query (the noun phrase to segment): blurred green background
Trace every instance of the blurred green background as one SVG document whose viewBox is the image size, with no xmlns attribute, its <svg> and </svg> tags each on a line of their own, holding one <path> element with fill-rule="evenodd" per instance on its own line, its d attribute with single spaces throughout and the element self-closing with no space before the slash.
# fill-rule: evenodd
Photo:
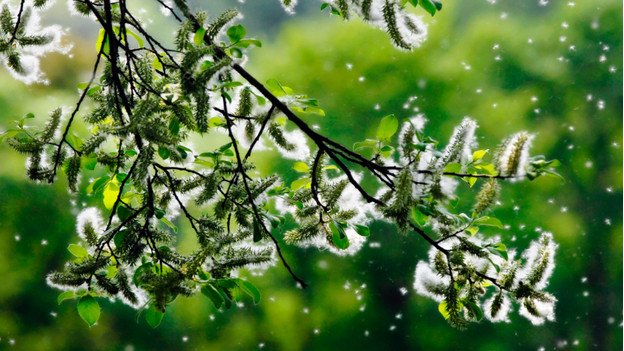
<svg viewBox="0 0 624 351">
<path fill-rule="evenodd" d="M 436 303 L 412 292 L 415 263 L 426 258 L 427 244 L 415 236 L 400 236 L 391 225 L 374 223 L 369 243 L 355 257 L 339 257 L 315 249 L 285 248 L 289 263 L 311 285 L 307 290 L 298 289 L 280 264 L 259 276 L 248 276 L 264 295 L 257 307 L 248 300 L 242 308 L 217 312 L 206 297 L 180 298 L 172 304 L 161 326 L 154 331 L 143 321 L 135 322 L 136 311 L 120 303 L 103 302 L 103 315 L 97 325 L 89 329 L 75 312 L 75 301 L 56 305 L 58 291 L 46 286 L 45 275 L 68 259 L 67 244 L 77 241 L 73 216 L 91 200 L 66 193 L 63 179 L 53 186 L 32 184 L 25 179 L 24 158 L 1 144 L 0 153 L 0 349 L 31 350 L 391 350 L 619 350 L 622 346 L 622 2 L 615 0 L 577 1 L 547 1 L 544 7 L 537 1 L 444 1 L 444 10 L 429 21 L 429 38 L 421 48 L 409 53 L 396 51 L 385 34 L 356 20 L 347 23 L 319 11 L 320 1 L 301 1 L 296 16 L 285 16 L 277 0 L 250 1 L 246 4 L 226 0 L 195 3 L 212 11 L 236 6 L 246 15 L 242 21 L 252 35 L 264 41 L 264 48 L 251 50 L 247 68 L 262 81 L 271 78 L 320 100 L 328 116 L 306 118 L 328 135 L 347 144 L 373 136 L 378 119 L 391 112 L 404 119 L 423 112 L 429 120 L 425 131 L 445 144 L 454 126 L 467 114 L 479 122 L 479 141 L 482 148 L 493 147 L 508 134 L 521 130 L 538 133 L 532 151 L 561 161 L 565 183 L 551 177 L 506 185 L 496 216 L 511 227 L 495 233 L 522 250 L 542 231 L 551 231 L 559 245 L 556 268 L 548 290 L 558 298 L 555 321 L 537 328 L 514 312 L 510 324 L 494 324 L 484 321 L 463 332 L 450 328 L 438 312 Z M 86 79 L 94 54 L 95 31 L 87 20 L 67 17 L 65 3 L 58 3 L 45 21 L 70 27 L 73 58 L 50 54 L 42 64 L 52 84 L 48 86 L 25 86 L 0 70 L 0 127 L 31 111 L 42 124 L 48 111 L 60 105 L 70 108 L 77 98 L 76 84 Z M 170 18 L 163 19 L 152 1 L 132 2 L 145 8 L 143 16 L 156 18 L 150 28 L 167 38 L 175 27 Z M 280 163 L 274 153 L 264 152 L 258 160 L 263 170 L 289 172 L 290 163 Z M 180 247 L 190 243 L 181 220 Z M 470 207 L 470 196 L 463 203 Z"/>
</svg>

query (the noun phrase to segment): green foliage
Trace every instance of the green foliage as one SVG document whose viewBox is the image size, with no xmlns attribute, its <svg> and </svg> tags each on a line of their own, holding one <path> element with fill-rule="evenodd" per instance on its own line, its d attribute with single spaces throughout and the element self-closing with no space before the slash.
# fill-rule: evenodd
<svg viewBox="0 0 624 351">
<path fill-rule="evenodd" d="M 67 248 L 76 257 L 60 272 L 51 273 L 49 281 L 67 290 L 57 301 L 78 297 L 78 314 L 91 326 L 97 322 L 101 310 L 94 297 L 122 298 L 135 306 L 147 307 L 146 320 L 151 327 L 158 327 L 168 306 L 180 296 L 190 296 L 200 291 L 218 308 L 230 308 L 246 294 L 258 304 L 261 294 L 252 284 L 237 277 L 240 270 L 273 263 L 276 253 L 296 282 L 305 287 L 305 282 L 295 275 L 282 254 L 278 238 L 290 244 L 311 245 L 353 255 L 362 245 L 362 239 L 371 235 L 367 216 L 376 211 L 395 224 L 403 234 L 420 236 L 440 253 L 432 264 L 444 281 L 426 287 L 430 294 L 444 297 L 439 311 L 454 327 L 463 328 L 484 318 L 478 294 L 490 282 L 508 297 L 523 303 L 527 311 L 538 318 L 546 318 L 534 302 L 554 303 L 554 299 L 542 291 L 550 272 L 554 246 L 543 238 L 539 258 L 522 269 L 527 281 L 518 283 L 506 246 L 475 236 L 482 226 L 503 227 L 499 219 L 481 215 L 494 205 L 499 192 L 498 181 L 554 174 L 555 162 L 547 162 L 538 156 L 529 159 L 528 149 L 533 136 L 523 131 L 503 141 L 490 164 L 483 160 L 489 150 L 472 151 L 476 123 L 467 117 L 456 129 L 445 148 L 438 149 L 438 141 L 426 136 L 409 121 L 403 123 L 398 142 L 392 142 L 401 124 L 393 113 L 380 120 L 375 137 L 353 145 L 355 152 L 313 130 L 298 114 L 326 115 L 316 99 L 303 95 L 271 78 L 263 86 L 239 64 L 250 46 L 262 46 L 258 40 L 246 39 L 247 31 L 243 25 L 230 25 L 239 15 L 231 9 L 209 22 L 204 14 L 192 14 L 183 0 L 175 3 L 184 16 L 176 36 L 176 50 L 166 48 L 145 31 L 122 4 L 104 3 L 101 10 L 90 1 L 87 12 L 97 17 L 103 27 L 96 40 L 97 60 L 90 81 L 78 87 L 82 91 L 75 112 L 88 100 L 94 108 L 85 116 L 91 135 L 80 135 L 71 130 L 76 112 L 69 117 L 58 140 L 54 136 L 60 125 L 61 109 L 55 110 L 44 128 L 37 132 L 25 123 L 34 115 L 27 115 L 2 135 L 11 147 L 30 156 L 28 174 L 35 181 L 55 182 L 58 168 L 64 167 L 70 191 L 79 191 L 80 173 L 96 171 L 102 173 L 85 190 L 108 214 L 83 228 L 84 242 Z M 249 159 L 257 142 L 266 134 L 287 156 L 301 148 L 314 156 L 298 156 L 292 169 L 305 175 L 285 186 L 289 175 L 254 176 L 255 165 Z M 423 28 L 402 4 L 386 0 L 382 7 L 383 24 L 395 46 L 408 50 L 420 44 Z M 448 189 L 447 178 L 464 180 L 471 187 L 481 178 L 488 180 L 477 197 L 472 217 L 455 207 L 457 197 Z M 365 20 L 370 20 L 371 3 L 341 0 L 328 5 L 333 13 L 349 20 L 354 6 L 359 6 Z M 197 237 L 198 245 L 193 252 L 179 253 L 173 248 L 180 227 Z M 189 138 L 217 134 L 229 140 L 220 147 L 207 142 L 190 148 Z M 433 14 L 442 8 L 437 1 L 409 2 Z M 15 70 L 20 71 L 19 52 L 0 50 Z M 15 25 L 8 8 L 0 17 L 5 32 Z M 23 36 L 23 45 L 44 45 L 45 39 Z M 356 171 L 363 171 L 377 183 L 363 186 Z M 243 145 L 237 133 L 243 124 L 249 145 Z M 286 215 L 298 225 L 293 229 L 285 231 Z M 473 257 L 487 261 L 485 267 L 476 267 Z M 185 222 L 184 229 L 175 219 L 177 211 Z M 221 41 L 224 28 L 229 43 Z M 137 34 L 125 27 L 126 23 L 136 29 Z M 292 138 L 292 127 L 301 133 Z M 21 32 L 17 25 L 13 38 Z M 189 207 L 189 197 L 197 208 Z M 128 43 L 128 34 L 136 43 Z M 371 195 L 379 187 L 380 195 Z"/>
</svg>

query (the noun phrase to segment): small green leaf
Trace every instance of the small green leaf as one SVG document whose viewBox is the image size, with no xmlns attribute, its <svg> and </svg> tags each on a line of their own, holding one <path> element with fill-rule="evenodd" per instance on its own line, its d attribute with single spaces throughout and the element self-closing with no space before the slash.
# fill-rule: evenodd
<svg viewBox="0 0 624 351">
<path fill-rule="evenodd" d="M 419 3 L 421 7 L 427 11 L 433 17 L 437 9 L 435 4 L 430 0 L 418 0 Z"/>
<path fill-rule="evenodd" d="M 345 231 L 341 224 L 332 219 L 329 225 L 333 235 L 332 236 L 333 241 L 336 247 L 340 249 L 347 249 L 350 245 L 348 238 Z"/>
<path fill-rule="evenodd" d="M 294 164 L 293 167 L 294 170 L 300 172 L 305 172 L 305 173 L 309 172 L 309 168 L 307 164 L 303 162 L 299 161 Z"/>
<path fill-rule="evenodd" d="M 98 303 L 94 297 L 90 295 L 84 295 L 79 301 L 77 307 L 78 313 L 83 320 L 90 326 L 92 326 L 98 321 L 100 314 L 100 307 Z"/>
<path fill-rule="evenodd" d="M 462 168 L 462 165 L 459 163 L 451 163 L 447 165 L 444 170 L 444 173 L 460 173 Z"/>
<path fill-rule="evenodd" d="M 111 209 L 112 209 L 117 199 L 120 189 L 118 185 L 114 181 L 110 181 L 104 189 L 103 194 L 103 202 L 106 208 L 110 210 Z"/>
<path fill-rule="evenodd" d="M 445 319 L 449 319 L 450 318 L 450 314 L 447 307 L 447 304 L 446 299 L 439 304 L 438 309 L 440 313 Z"/>
<path fill-rule="evenodd" d="M 472 159 L 473 163 L 474 161 L 478 161 L 484 157 L 485 155 L 489 150 L 490 149 L 485 149 L 487 150 L 478 150 L 473 153 Z"/>
<path fill-rule="evenodd" d="M 201 46 L 204 41 L 204 38 L 206 31 L 207 30 L 202 27 L 202 28 L 199 28 L 195 33 L 193 39 L 195 46 Z"/>
<path fill-rule="evenodd" d="M 354 224 L 356 225 L 353 225 L 356 232 L 360 235 L 366 237 L 370 236 L 370 231 L 369 227 L 362 225 Z"/>
<path fill-rule="evenodd" d="M 59 295 L 57 299 L 57 303 L 60 305 L 63 301 L 70 299 L 72 299 L 76 297 L 76 295 L 74 291 L 65 291 Z"/>
<path fill-rule="evenodd" d="M 240 279 L 239 278 L 236 282 L 238 286 L 239 286 L 241 290 L 253 298 L 254 303 L 257 304 L 260 302 L 261 297 L 260 293 L 256 287 L 251 283 L 247 281 Z"/>
<path fill-rule="evenodd" d="M 159 147 L 158 152 L 159 156 L 164 160 L 168 159 L 170 155 L 170 151 L 168 148 L 164 147 L 160 146 L 162 147 Z"/>
<path fill-rule="evenodd" d="M 243 38 L 244 38 L 246 34 L 246 30 L 245 27 L 239 24 L 240 25 L 233 26 L 228 29 L 226 33 L 226 34 L 231 42 L 234 43 L 239 41 Z"/>
<path fill-rule="evenodd" d="M 478 225 L 492 226 L 497 227 L 502 229 L 504 227 L 500 220 L 496 218 L 492 217 L 485 216 L 476 220 L 474 223 Z"/>
<path fill-rule="evenodd" d="M 472 301 L 464 300 L 464 304 L 468 310 L 472 313 L 476 320 L 479 321 L 483 318 L 483 312 L 481 308 L 473 302 Z"/>
<path fill-rule="evenodd" d="M 88 251 L 82 247 L 78 245 L 74 244 L 70 244 L 68 247 L 68 251 L 78 258 L 83 258 L 88 256 Z"/>
<path fill-rule="evenodd" d="M 82 160 L 83 167 L 88 170 L 94 170 L 97 164 L 97 157 L 83 157 Z"/>
<path fill-rule="evenodd" d="M 294 192 L 295 191 L 305 186 L 309 183 L 311 183 L 310 178 L 306 177 L 299 179 L 292 182 L 291 184 L 291 188 Z"/>
<path fill-rule="evenodd" d="M 150 327 L 154 328 L 158 327 L 161 323 L 165 313 L 159 310 L 153 305 L 151 305 L 147 310 L 145 315 L 147 323 L 151 326 Z"/>
<path fill-rule="evenodd" d="M 386 116 L 381 120 L 377 130 L 377 138 L 382 141 L 390 141 L 390 139 L 396 132 L 398 128 L 398 119 L 392 114 L 387 116 Z"/>
<path fill-rule="evenodd" d="M 253 240 L 254 242 L 258 242 L 262 240 L 263 237 L 262 234 L 260 227 L 256 219 L 254 217 L 253 226 Z"/>
<path fill-rule="evenodd" d="M 417 207 L 413 207 L 412 210 L 412 216 L 415 222 L 420 226 L 424 226 L 427 222 L 429 218 L 429 216 L 425 214 Z M 422 207 L 427 208 L 425 207 L 421 205 Z"/>
<path fill-rule="evenodd" d="M 160 218 L 161 221 L 171 228 L 176 232 L 178 231 L 178 230 L 177 226 L 176 226 L 166 218 L 165 217 L 161 217 L 163 218 Z"/>
<path fill-rule="evenodd" d="M 120 205 L 117 209 L 117 214 L 119 218 L 119 220 L 123 222 L 132 214 L 131 210 L 124 205 Z"/>
</svg>

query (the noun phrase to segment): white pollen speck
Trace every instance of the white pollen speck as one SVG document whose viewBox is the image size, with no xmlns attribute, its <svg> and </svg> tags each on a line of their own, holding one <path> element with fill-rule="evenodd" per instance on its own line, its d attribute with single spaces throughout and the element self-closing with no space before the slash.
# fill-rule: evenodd
<svg viewBox="0 0 624 351">
<path fill-rule="evenodd" d="M 467 62 L 462 61 L 461 64 L 464 68 L 466 70 L 471 70 L 471 66 L 466 63 Z"/>
<path fill-rule="evenodd" d="M 560 36 L 559 39 L 560 42 L 565 42 L 567 39 L 567 37 L 565 36 Z"/>
<path fill-rule="evenodd" d="M 576 5 L 575 2 L 568 2 L 567 5 L 571 7 L 574 7 Z"/>
<path fill-rule="evenodd" d="M 501 12 L 500 18 L 502 19 L 506 19 L 508 16 L 508 14 L 504 12 L 502 14 Z"/>
<path fill-rule="evenodd" d="M 604 109 L 605 105 L 605 102 L 603 100 L 599 100 L 597 104 L 597 108 L 600 110 Z"/>
<path fill-rule="evenodd" d="M 350 282 L 347 281 L 343 286 L 344 289 L 346 290 L 350 290 L 351 286 Z"/>
<path fill-rule="evenodd" d="M 368 332 L 370 331 L 366 330 L 364 332 L 364 336 L 367 337 L 368 337 L 370 333 Z"/>
<path fill-rule="evenodd" d="M 586 283 L 588 279 L 587 277 L 582 277 L 581 279 L 581 283 Z"/>
<path fill-rule="evenodd" d="M 568 212 L 568 208 L 566 207 L 561 207 L 561 212 L 564 213 Z"/>
<path fill-rule="evenodd" d="M 50 311 L 50 315 L 55 318 L 56 318 L 58 314 L 57 313 L 52 311 L 51 313 Z"/>
<path fill-rule="evenodd" d="M 401 287 L 399 290 L 402 295 L 404 296 L 408 293 L 408 289 L 404 287 Z"/>
<path fill-rule="evenodd" d="M 21 239 L 20 235 L 15 235 L 14 237 L 15 241 L 20 241 Z"/>
<path fill-rule="evenodd" d="M 607 187 L 609 188 L 606 188 L 606 191 L 609 193 L 613 192 L 613 189 L 611 187 Z"/>
<path fill-rule="evenodd" d="M 608 218 L 607 217 L 604 221 L 606 225 L 610 226 L 611 224 L 611 219 Z"/>
<path fill-rule="evenodd" d="M 353 66 L 354 65 L 350 63 L 346 63 L 346 66 L 347 70 L 352 70 Z"/>
<path fill-rule="evenodd" d="M 303 308 L 302 312 L 305 314 L 309 314 L 309 309 L 307 308 Z"/>
<path fill-rule="evenodd" d="M 495 108 L 499 105 L 497 103 L 493 103 L 492 106 L 494 108 Z"/>
<path fill-rule="evenodd" d="M 480 88 L 476 89 L 476 93 L 480 94 L 481 92 L 482 94 L 482 90 L 483 89 Z"/>
<path fill-rule="evenodd" d="M 601 62 L 601 63 L 606 61 L 607 60 L 606 55 L 601 55 L 599 58 L 599 62 Z"/>
<path fill-rule="evenodd" d="M 528 38 L 528 43 L 531 44 L 533 43 L 533 39 L 532 38 Z"/>
<path fill-rule="evenodd" d="M 44 239 L 44 240 L 41 241 L 41 245 L 45 246 L 46 245 L 48 244 L 48 241 Z"/>
<path fill-rule="evenodd" d="M 498 50 L 500 46 L 498 45 L 500 44 L 494 44 L 493 48 L 492 49 L 494 50 Z"/>
<path fill-rule="evenodd" d="M 391 325 L 389 328 L 390 331 L 394 331 L 396 328 L 396 326 L 395 325 Z"/>
<path fill-rule="evenodd" d="M 215 320 L 215 316 L 211 314 L 209 317 L 210 320 L 213 321 Z"/>
<path fill-rule="evenodd" d="M 396 319 L 402 319 L 402 317 L 403 317 L 401 313 L 397 314 L 395 316 Z"/>
<path fill-rule="evenodd" d="M 314 329 L 314 334 L 317 335 L 321 332 L 320 331 L 319 329 Z"/>
<path fill-rule="evenodd" d="M 584 165 L 585 165 L 586 168 L 591 168 L 593 166 L 593 162 L 591 161 L 586 161 Z"/>
<path fill-rule="evenodd" d="M 182 339 L 183 342 L 187 342 L 189 338 L 187 337 L 189 336 L 183 336 Z"/>
<path fill-rule="evenodd" d="M 381 246 L 382 245 L 378 242 L 370 242 L 369 245 L 369 247 L 374 248 L 380 248 Z"/>
<path fill-rule="evenodd" d="M 568 22 L 562 22 L 561 26 L 566 29 L 570 26 L 566 23 Z"/>
<path fill-rule="evenodd" d="M 379 110 L 380 109 L 380 105 L 378 104 L 377 103 L 374 107 L 375 110 Z"/>
<path fill-rule="evenodd" d="M 364 82 L 365 81 L 365 77 L 361 76 L 358 78 L 359 83 L 360 82 Z"/>
<path fill-rule="evenodd" d="M 584 297 L 588 297 L 589 296 L 589 292 L 588 291 L 584 291 L 583 294 Z"/>
<path fill-rule="evenodd" d="M 265 343 L 259 343 L 258 346 L 260 348 L 264 348 L 265 347 Z"/>
<path fill-rule="evenodd" d="M 615 73 L 617 70 L 615 66 L 610 66 L 609 68 L 609 72 L 611 73 Z"/>
<path fill-rule="evenodd" d="M 531 99 L 532 102 L 534 102 L 538 101 L 538 98 L 536 96 L 532 96 Z"/>
<path fill-rule="evenodd" d="M 570 126 L 567 128 L 571 131 L 574 131 L 575 129 L 575 127 L 574 126 Z"/>
</svg>

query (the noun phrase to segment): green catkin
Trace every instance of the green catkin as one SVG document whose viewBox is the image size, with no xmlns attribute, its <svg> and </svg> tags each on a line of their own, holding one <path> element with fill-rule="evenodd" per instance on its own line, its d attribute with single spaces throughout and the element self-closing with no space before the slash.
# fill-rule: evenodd
<svg viewBox="0 0 624 351">
<path fill-rule="evenodd" d="M 473 211 L 479 214 L 486 213 L 495 203 L 500 193 L 500 186 L 496 179 L 491 179 L 483 184 L 477 196 L 477 203 L 473 206 Z"/>
</svg>

